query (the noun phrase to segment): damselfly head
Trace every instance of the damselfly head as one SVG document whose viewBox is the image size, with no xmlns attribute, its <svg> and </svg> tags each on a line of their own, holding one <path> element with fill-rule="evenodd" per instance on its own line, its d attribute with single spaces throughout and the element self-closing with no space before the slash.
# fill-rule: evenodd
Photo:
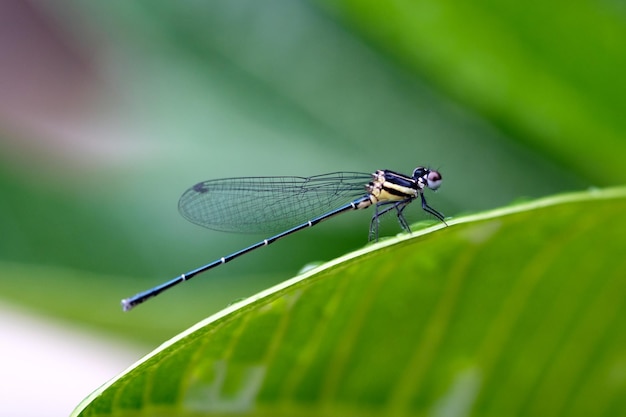
<svg viewBox="0 0 626 417">
<path fill-rule="evenodd" d="M 417 167 L 413 173 L 413 178 L 416 180 L 422 180 L 419 182 L 425 183 L 426 187 L 432 190 L 437 190 L 440 186 L 442 182 L 442 176 L 438 171 L 429 169 L 424 167 Z"/>
<path fill-rule="evenodd" d="M 431 190 L 437 190 L 440 186 L 442 182 L 442 178 L 441 174 L 437 171 L 433 170 L 429 170 L 429 171 L 426 177 L 427 182 L 428 186 Z"/>
</svg>

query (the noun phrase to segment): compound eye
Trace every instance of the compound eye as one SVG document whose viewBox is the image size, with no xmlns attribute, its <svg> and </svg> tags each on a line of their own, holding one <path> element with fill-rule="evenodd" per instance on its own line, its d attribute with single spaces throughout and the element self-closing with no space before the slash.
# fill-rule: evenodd
<svg viewBox="0 0 626 417">
<path fill-rule="evenodd" d="M 424 176 L 428 171 L 426 168 L 422 167 L 417 167 L 413 172 L 413 178 L 416 179 L 417 179 Z"/>
<path fill-rule="evenodd" d="M 427 187 L 433 190 L 437 190 L 440 186 L 442 182 L 442 177 L 440 173 L 438 171 L 430 170 L 426 175 Z"/>
</svg>

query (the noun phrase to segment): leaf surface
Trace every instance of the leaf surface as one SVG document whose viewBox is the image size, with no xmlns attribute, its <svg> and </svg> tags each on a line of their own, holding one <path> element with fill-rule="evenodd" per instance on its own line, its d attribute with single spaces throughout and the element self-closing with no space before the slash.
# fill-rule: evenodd
<svg viewBox="0 0 626 417">
<path fill-rule="evenodd" d="M 448 227 L 438 225 L 372 245 L 331 262 L 230 307 L 196 325 L 159 348 L 87 398 L 73 415 L 90 416 L 173 415 L 217 415 L 238 412 L 256 416 L 359 415 L 413 416 L 418 415 L 613 415 L 626 406 L 626 325 L 624 320 L 626 289 L 626 259 L 623 255 L 626 239 L 626 189 L 618 188 L 552 197 L 481 214 L 451 220 Z"/>
</svg>

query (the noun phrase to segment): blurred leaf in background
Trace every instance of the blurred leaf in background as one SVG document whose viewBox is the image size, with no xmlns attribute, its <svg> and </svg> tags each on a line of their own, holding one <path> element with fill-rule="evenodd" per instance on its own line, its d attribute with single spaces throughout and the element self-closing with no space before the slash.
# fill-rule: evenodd
<svg viewBox="0 0 626 417">
<path fill-rule="evenodd" d="M 176 212 L 177 197 L 195 182 L 213 178 L 256 175 L 312 175 L 341 170 L 370 172 L 381 167 L 409 173 L 416 165 L 429 165 L 443 172 L 444 186 L 429 202 L 448 216 L 504 205 L 521 198 L 542 196 L 561 191 L 624 183 L 624 94 L 626 10 L 619 1 L 565 3 L 557 0 L 539 3 L 408 1 L 383 2 L 252 0 L 198 2 L 136 1 L 87 2 L 72 0 L 52 2 L 7 0 L 0 4 L 0 254 L 0 296 L 2 300 L 153 346 L 229 303 L 291 276 L 306 262 L 329 259 L 366 243 L 369 213 L 353 213 L 302 233 L 220 269 L 124 316 L 118 300 L 245 246 L 266 236 L 233 236 L 207 231 L 185 222 Z M 383 223 L 385 235 L 399 231 L 393 218 Z M 410 221 L 424 217 L 419 209 L 411 207 Z"/>
</svg>

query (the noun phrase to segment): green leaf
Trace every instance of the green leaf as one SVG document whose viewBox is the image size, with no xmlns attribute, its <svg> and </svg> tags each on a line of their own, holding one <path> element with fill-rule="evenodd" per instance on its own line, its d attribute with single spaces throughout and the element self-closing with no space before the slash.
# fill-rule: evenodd
<svg viewBox="0 0 626 417">
<path fill-rule="evenodd" d="M 188 416 L 217 415 L 239 412 L 257 416 L 450 415 L 615 415 L 626 408 L 626 302 L 626 187 L 557 196 L 449 221 L 449 226 L 437 225 L 369 246 L 292 279 L 226 309 L 173 338 L 87 398 L 72 415 L 81 416 L 178 415 Z"/>
<path fill-rule="evenodd" d="M 622 184 L 626 178 L 626 171 L 622 169 L 622 157 L 626 152 L 626 143 L 623 139 L 626 120 L 623 116 L 626 93 L 626 84 L 619 81 L 626 70 L 626 15 L 620 2 L 579 1 L 574 4 L 561 0 L 542 2 L 500 2 L 486 1 L 464 2 L 438 0 L 381 2 L 369 0 L 320 0 L 321 4 L 386 53 L 416 73 L 423 75 L 444 92 L 480 113 L 521 141 L 600 184 Z"/>
</svg>

